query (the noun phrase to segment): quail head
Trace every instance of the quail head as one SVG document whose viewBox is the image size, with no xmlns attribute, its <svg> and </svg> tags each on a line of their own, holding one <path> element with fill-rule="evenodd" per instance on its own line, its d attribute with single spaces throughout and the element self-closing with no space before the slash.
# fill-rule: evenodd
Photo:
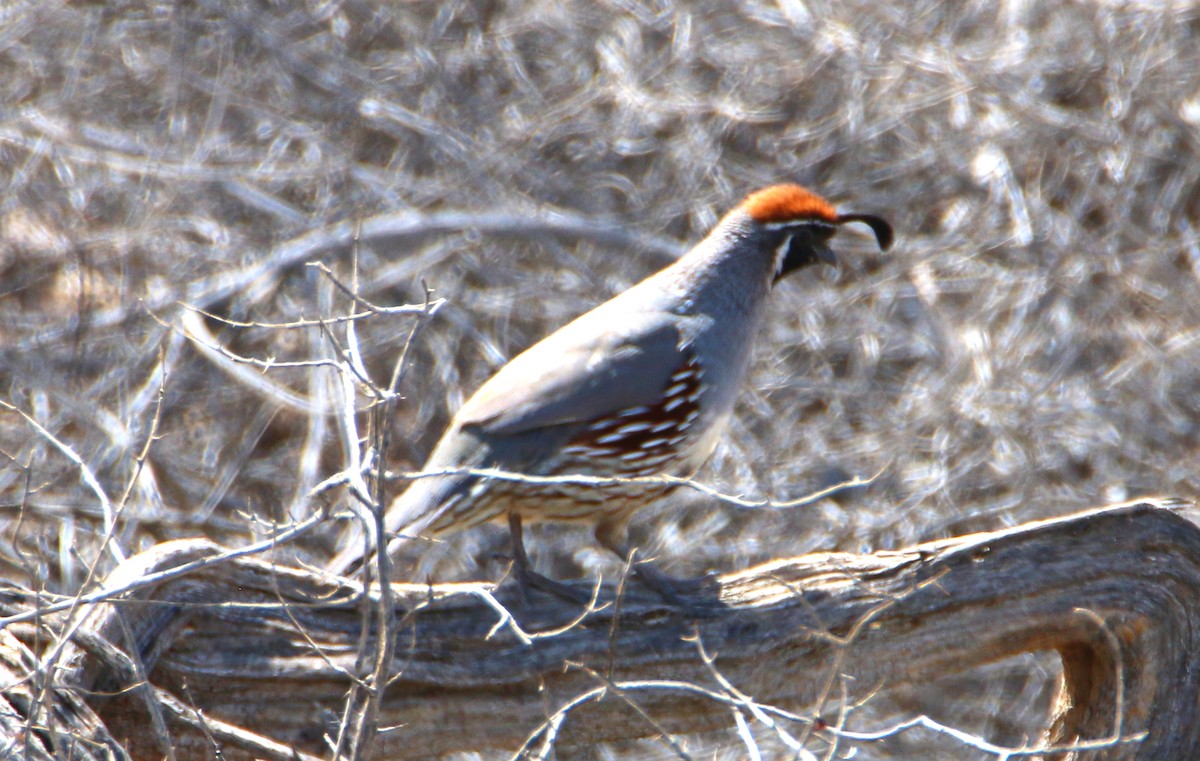
<svg viewBox="0 0 1200 761">
<path fill-rule="evenodd" d="M 526 583 L 561 594 L 569 588 L 532 572 L 522 544 L 522 523 L 540 521 L 579 521 L 593 524 L 597 541 L 632 563 L 625 526 L 636 511 L 673 488 L 648 476 L 691 477 L 710 455 L 726 427 L 750 360 L 752 341 L 763 318 L 768 294 L 782 278 L 813 263 L 837 263 L 829 244 L 841 225 L 857 221 L 869 226 L 882 250 L 891 246 L 893 232 L 886 220 L 870 214 L 839 214 L 827 200 L 796 184 L 779 184 L 752 193 L 724 217 L 708 235 L 678 261 L 557 330 L 501 367 L 458 411 L 426 463 L 425 471 L 458 473 L 417 478 L 389 505 L 384 519 L 392 554 L 411 537 L 442 535 L 494 520 L 506 520 L 511 528 L 516 571 Z M 636 480 L 605 485 L 504 479 L 467 472 L 487 469 L 538 477 L 580 475 Z M 351 570 L 370 549 L 354 527 L 344 548 L 328 567 L 337 574 Z M 634 563 L 636 573 L 668 599 L 678 600 L 669 582 L 645 563 Z"/>
</svg>

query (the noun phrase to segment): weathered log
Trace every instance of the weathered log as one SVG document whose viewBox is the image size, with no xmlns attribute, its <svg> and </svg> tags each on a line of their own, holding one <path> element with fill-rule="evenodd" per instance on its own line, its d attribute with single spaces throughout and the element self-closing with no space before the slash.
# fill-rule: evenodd
<svg viewBox="0 0 1200 761">
<path fill-rule="evenodd" d="M 614 604 L 615 584 L 599 589 L 600 608 L 579 619 L 579 608 L 535 592 L 524 605 L 516 588 L 473 584 L 395 585 L 395 666 L 381 706 L 377 754 L 390 759 L 429 757 L 455 750 L 540 748 L 551 737 L 560 756 L 606 740 L 713 729 L 733 723 L 735 709 L 754 716 L 750 703 L 798 710 L 820 705 L 834 682 L 864 694 L 881 687 L 919 684 L 1022 653 L 1057 650 L 1064 664 L 1060 698 L 1043 740 L 1075 749 L 1058 757 L 1121 759 L 1200 758 L 1200 529 L 1179 514 L 1177 500 L 1142 500 L 1006 530 L 933 542 L 901 551 L 870 554 L 823 553 L 776 561 L 714 579 L 695 610 L 681 613 L 631 581 Z M 128 561 L 105 586 L 134 585 L 119 601 L 93 606 L 60 661 L 75 668 L 58 684 L 59 695 L 83 696 L 135 758 L 160 758 L 168 743 L 180 759 L 207 757 L 218 743 L 227 758 L 326 756 L 352 681 L 373 645 L 362 624 L 378 591 L 270 563 L 266 557 L 224 559 L 221 548 L 202 540 L 166 543 Z M 817 722 L 792 724 L 795 736 L 829 733 Z M 155 688 L 131 689 L 143 672 Z M 152 576 L 192 561 L 196 568 Z M 494 602 L 515 613 L 506 623 Z M 569 716 L 558 709 L 579 704 Z"/>
</svg>

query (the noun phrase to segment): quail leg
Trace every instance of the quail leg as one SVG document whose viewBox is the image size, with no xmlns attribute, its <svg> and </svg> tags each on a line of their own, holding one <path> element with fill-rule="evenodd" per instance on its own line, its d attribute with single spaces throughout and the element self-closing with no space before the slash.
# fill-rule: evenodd
<svg viewBox="0 0 1200 761">
<path fill-rule="evenodd" d="M 523 530 L 521 516 L 515 512 L 509 514 L 508 520 L 511 538 L 514 569 L 522 588 L 533 587 L 569 601 L 585 604 L 591 600 L 590 596 L 575 588 L 549 578 L 534 571 L 523 543 Z"/>
<path fill-rule="evenodd" d="M 680 580 L 669 576 L 656 569 L 649 561 L 635 559 L 636 548 L 630 547 L 627 540 L 626 523 L 622 520 L 611 520 L 598 523 L 595 530 L 595 537 L 600 544 L 614 553 L 625 562 L 632 565 L 633 572 L 668 604 L 692 611 L 696 606 L 681 594 L 681 589 L 695 584 L 685 580 Z"/>
</svg>

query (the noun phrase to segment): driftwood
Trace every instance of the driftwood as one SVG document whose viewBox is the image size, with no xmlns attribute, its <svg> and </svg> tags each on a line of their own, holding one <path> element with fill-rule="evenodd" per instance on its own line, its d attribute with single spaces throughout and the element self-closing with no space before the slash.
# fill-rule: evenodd
<svg viewBox="0 0 1200 761">
<path fill-rule="evenodd" d="M 674 611 L 636 583 L 601 586 L 596 610 L 580 619 L 580 608 L 535 592 L 524 603 L 514 586 L 459 585 L 395 585 L 393 677 L 378 708 L 379 733 L 372 744 L 381 759 L 424 757 L 465 749 L 537 753 L 551 746 L 560 757 L 582 755 L 596 741 L 707 730 L 733 724 L 738 711 L 749 721 L 776 722 L 819 752 L 834 731 L 817 719 L 787 718 L 779 709 L 801 710 L 884 687 L 919 684 L 1025 652 L 1056 651 L 1062 656 L 1063 684 L 1043 741 L 1063 748 L 1056 758 L 1181 759 L 1200 757 L 1200 529 L 1180 515 L 1177 501 L 1146 500 L 1018 527 L 868 555 L 825 553 L 780 560 L 712 580 L 704 610 Z M 329 757 L 354 674 L 369 674 L 373 644 L 362 623 L 379 595 L 343 581 L 271 564 L 266 557 L 230 557 L 206 540 L 165 543 L 130 560 L 105 582 L 108 589 L 130 585 L 120 600 L 56 612 L 44 609 L 31 621 L 32 600 L 13 591 L 1 597 L 0 666 L 6 673 L 0 743 L 70 757 L 162 758 L 171 748 L 178 759 L 209 758 L 219 746 L 227 759 Z M 59 638 L 68 620 L 75 623 L 70 640 Z"/>
</svg>

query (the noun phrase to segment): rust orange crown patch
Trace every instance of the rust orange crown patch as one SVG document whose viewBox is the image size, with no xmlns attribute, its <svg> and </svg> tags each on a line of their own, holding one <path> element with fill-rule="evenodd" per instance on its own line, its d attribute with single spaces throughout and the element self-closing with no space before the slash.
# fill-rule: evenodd
<svg viewBox="0 0 1200 761">
<path fill-rule="evenodd" d="M 742 202 L 741 207 L 759 224 L 779 223 L 807 219 L 816 219 L 833 224 L 837 223 L 838 215 L 834 207 L 822 197 L 797 184 L 779 184 L 762 189 L 751 194 Z"/>
</svg>

